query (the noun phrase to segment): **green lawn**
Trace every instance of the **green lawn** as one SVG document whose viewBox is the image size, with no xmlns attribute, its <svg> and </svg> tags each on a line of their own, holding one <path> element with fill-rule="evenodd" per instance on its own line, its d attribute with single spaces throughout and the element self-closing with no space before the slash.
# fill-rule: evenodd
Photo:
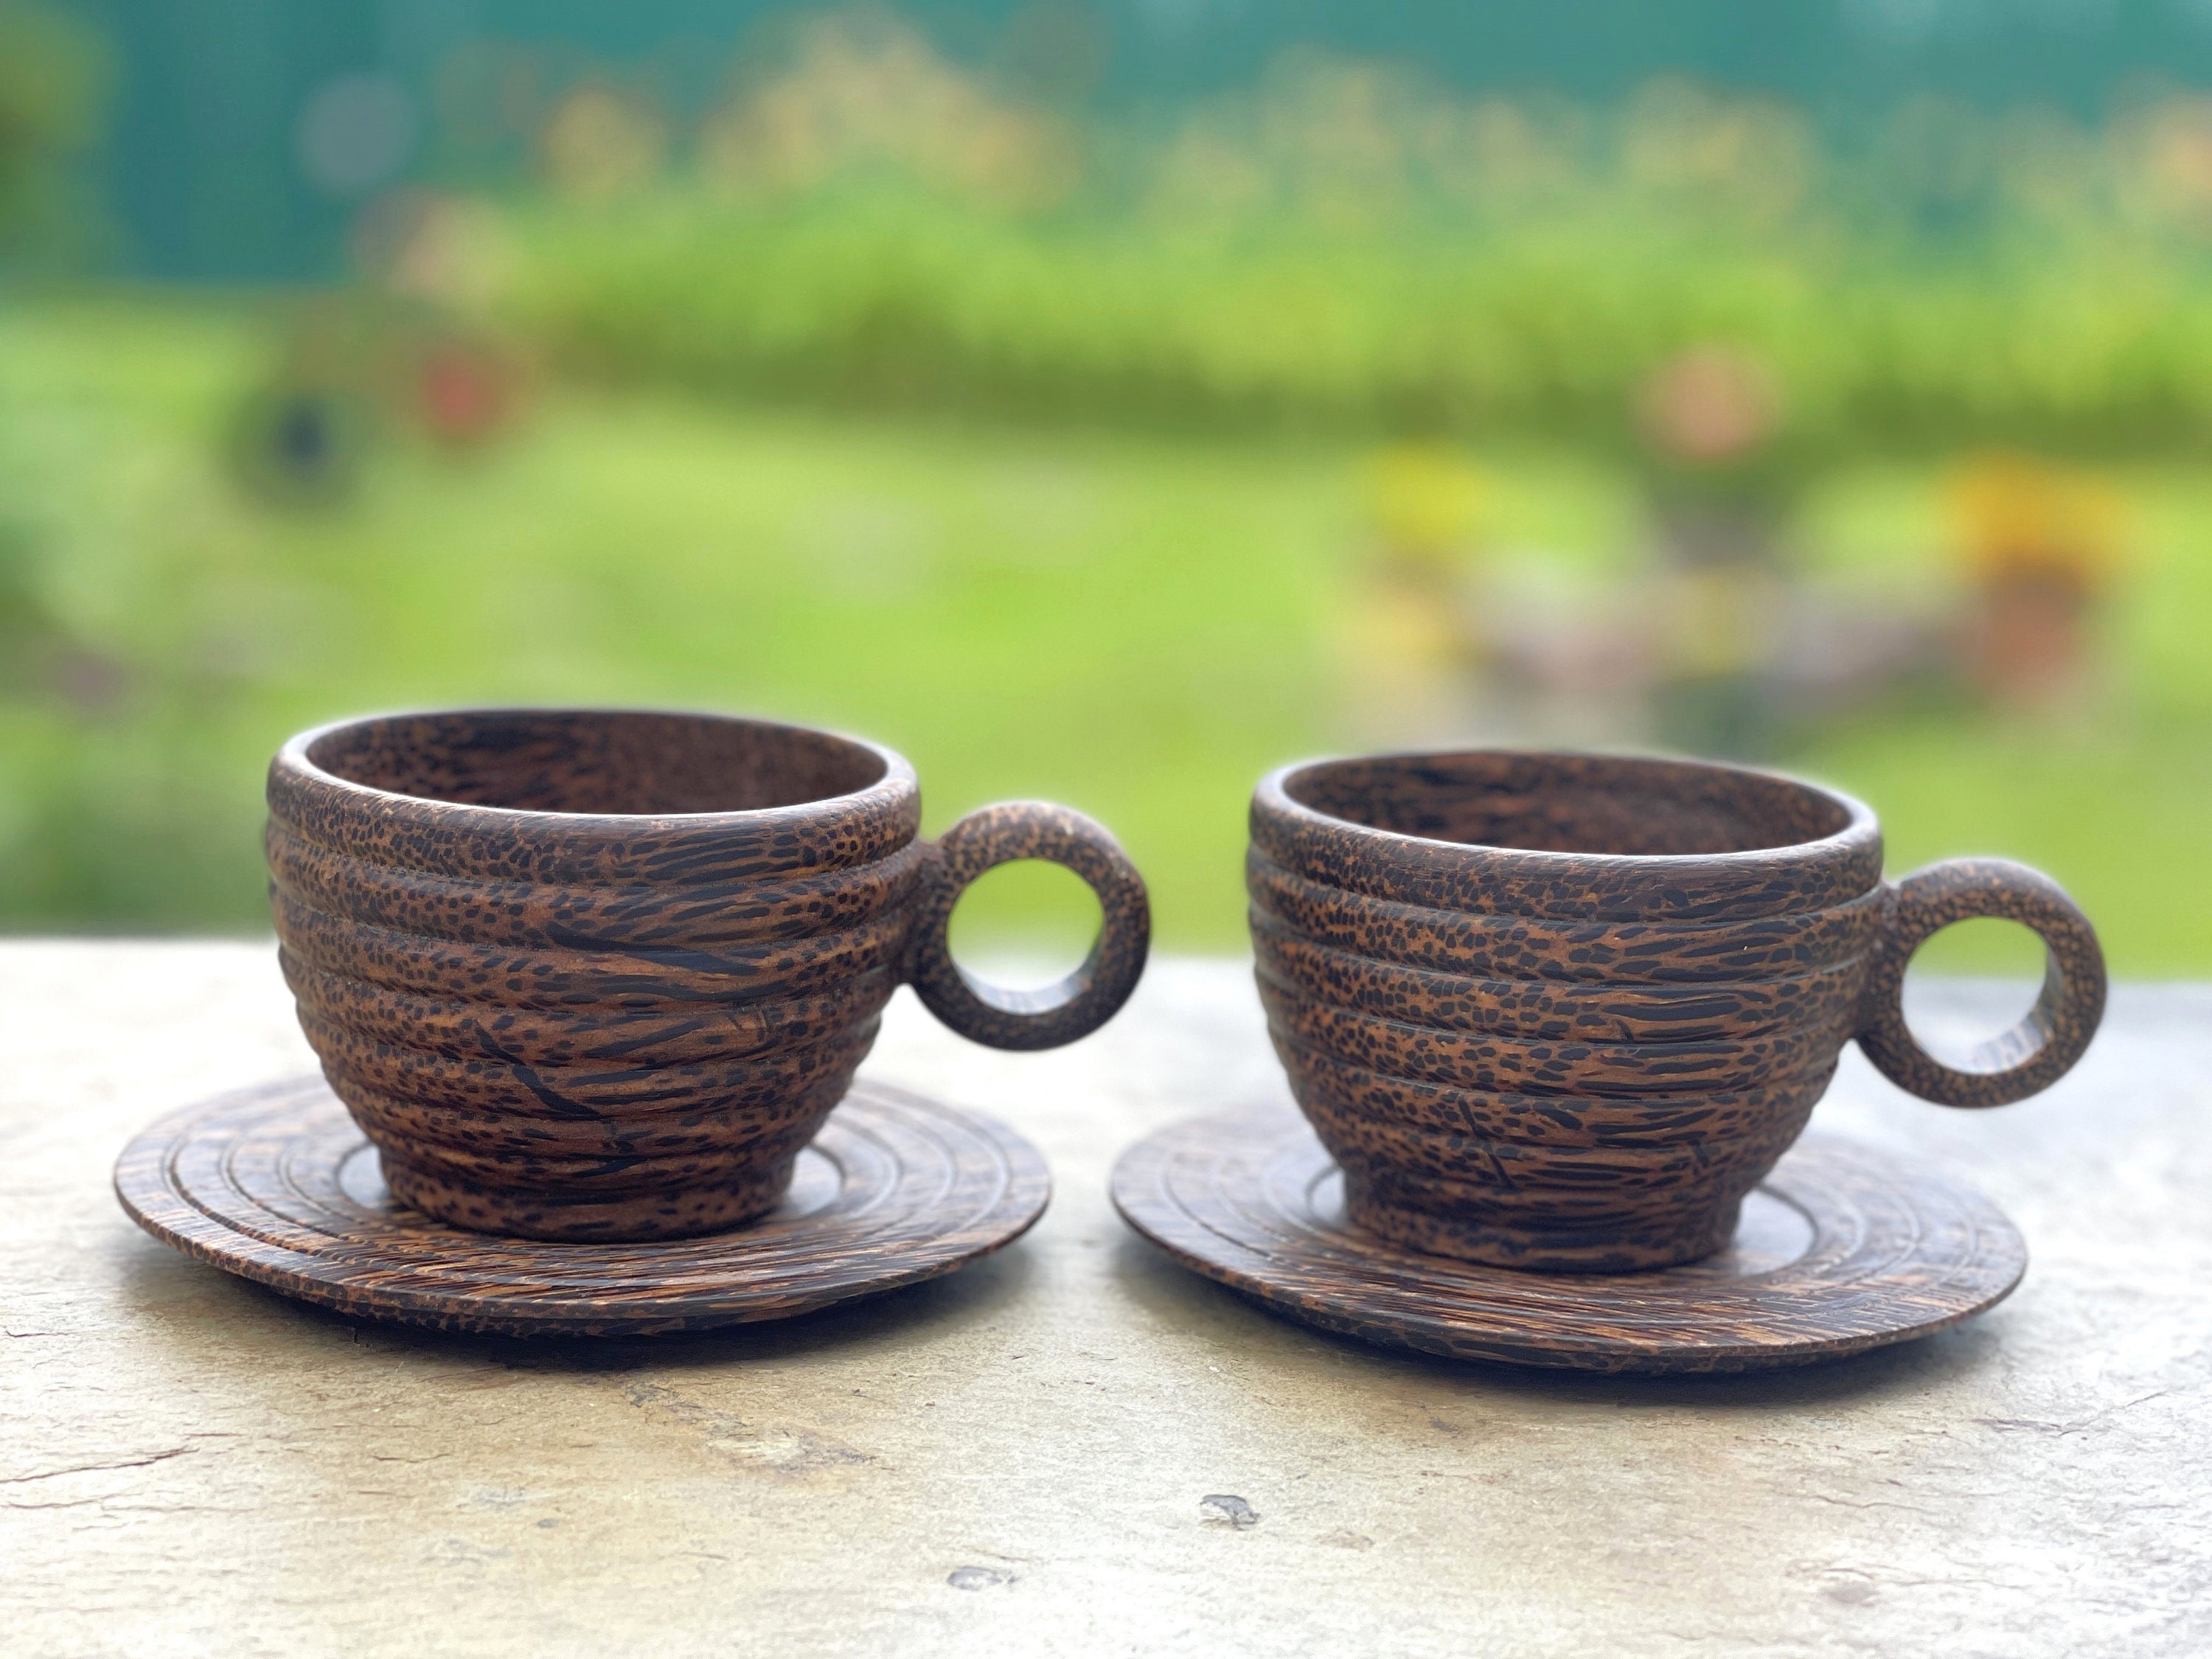
<svg viewBox="0 0 2212 1659">
<path fill-rule="evenodd" d="M 11 323 L 0 340 L 0 404 L 15 425 L 10 477 L 50 520 L 54 603 L 77 634 L 137 668 L 138 682 L 112 713 L 88 717 L 20 696 L 0 706 L 0 909 L 14 925 L 250 926 L 262 912 L 256 834 L 259 771 L 273 745 L 299 725 L 367 708 L 483 699 L 665 702 L 753 710 L 862 732 L 902 750 L 923 775 L 931 828 L 989 799 L 1028 794 L 1066 800 L 1110 823 L 1152 878 L 1165 941 L 1228 945 L 1239 930 L 1243 798 L 1261 769 L 1315 745 L 1330 706 L 1320 649 L 1330 560 L 1345 538 L 1351 471 L 1338 457 L 1098 438 L 995 434 L 707 409 L 658 398 L 550 395 L 514 441 L 465 461 L 398 447 L 379 456 L 359 501 L 330 514 L 273 514 L 240 499 L 212 459 L 228 404 L 255 366 L 251 334 L 222 320 L 79 311 Z"/>
<path fill-rule="evenodd" d="M 255 927 L 263 914 L 257 837 L 260 768 L 278 740 L 304 723 L 374 707 L 482 699 L 665 702 L 756 710 L 866 732 L 907 752 L 923 775 L 931 828 L 985 800 L 1027 794 L 1067 800 L 1112 824 L 1152 882 L 1163 945 L 1233 950 L 1241 938 L 1243 799 L 1263 768 L 1343 742 L 1333 638 L 1360 517 L 1358 451 L 843 418 L 695 404 L 673 396 L 548 391 L 510 441 L 459 460 L 393 441 L 378 449 L 357 500 L 325 514 L 269 510 L 240 496 L 219 460 L 224 422 L 261 367 L 259 336 L 244 313 L 119 302 L 0 315 L 0 516 L 29 526 L 38 600 L 77 643 L 123 670 L 73 703 L 32 687 L 0 690 L 0 924 L 25 927 Z M 2002 852 L 2049 868 L 2100 921 L 2117 969 L 2136 975 L 2212 972 L 2212 884 L 2199 857 L 2212 808 L 2212 478 L 2171 470 L 2138 478 L 2145 549 L 2113 623 L 2122 673 L 2103 714 L 2076 730 L 2027 730 L 1969 716 L 1903 715 L 1837 733 L 1793 763 L 1865 796 L 1884 817 L 1899 868 L 1952 851 Z M 1574 465 L 1501 459 L 1515 530 L 1598 556 L 1619 531 L 1619 503 Z M 1838 488 L 1816 517 L 1833 557 L 1872 562 L 1911 542 L 1925 482 L 1900 473 Z M 1948 966 L 2013 965 L 2005 941 L 1971 939 L 1948 953 Z M 997 920 L 1022 926 L 1054 890 L 1011 883 Z"/>
</svg>

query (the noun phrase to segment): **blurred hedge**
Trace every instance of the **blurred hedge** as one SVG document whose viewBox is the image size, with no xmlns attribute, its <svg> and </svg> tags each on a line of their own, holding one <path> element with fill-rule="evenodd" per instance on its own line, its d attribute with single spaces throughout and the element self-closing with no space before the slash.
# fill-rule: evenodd
<svg viewBox="0 0 2212 1659">
<path fill-rule="evenodd" d="M 1452 94 L 1392 65 L 1296 56 L 1247 92 L 1143 127 L 1054 118 L 947 64 L 910 31 L 831 15 L 805 31 L 781 68 L 757 65 L 684 148 L 662 114 L 588 85 L 554 112 L 544 131 L 545 188 L 515 196 L 507 210 L 500 308 L 575 368 L 750 395 L 961 409 L 1007 416 L 1232 428 L 1513 430 L 1609 445 L 1626 438 L 1640 383 L 1673 352 L 1723 343 L 1764 362 L 1800 444 L 1824 454 L 2003 441 L 2092 453 L 2190 450 L 2212 434 L 2212 101 L 2179 95 L 2127 108 L 2095 131 L 2043 112 L 1986 116 L 1935 100 L 1909 100 L 1850 145 L 1784 106 L 1661 80 L 1611 111 Z"/>
<path fill-rule="evenodd" d="M 1676 350 L 1723 342 L 1764 361 L 1779 386 L 1793 432 L 1823 448 L 1926 451 L 1976 441 L 2133 453 L 2191 448 L 2212 435 L 2212 284 L 2176 264 L 2117 254 L 1960 265 L 1701 244 L 1656 228 L 1589 226 L 1333 239 L 1285 232 L 1230 240 L 1173 235 L 1133 221 L 1100 224 L 1023 222 L 911 192 L 846 191 L 783 205 L 725 209 L 679 192 L 581 214 L 538 209 L 516 216 L 524 257 L 510 295 L 511 317 L 577 369 L 706 389 L 855 404 L 946 407 L 1015 416 L 1234 427 L 1534 431 L 1608 443 L 1624 434 L 1641 380 Z"/>
</svg>

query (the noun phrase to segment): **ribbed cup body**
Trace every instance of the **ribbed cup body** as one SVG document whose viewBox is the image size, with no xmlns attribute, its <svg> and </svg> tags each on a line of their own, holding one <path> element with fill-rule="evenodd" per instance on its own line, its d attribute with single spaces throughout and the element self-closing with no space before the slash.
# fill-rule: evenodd
<svg viewBox="0 0 2212 1659">
<path fill-rule="evenodd" d="M 430 1215 L 481 1231 L 556 1240 L 652 1239 L 714 1231 L 756 1219 L 780 1200 L 798 1153 L 845 1092 L 898 980 L 929 848 L 918 840 L 919 790 L 904 761 L 870 744 L 798 728 L 708 716 L 567 711 L 490 711 L 383 718 L 322 729 L 288 744 L 270 769 L 267 848 L 283 968 L 327 1079 L 379 1151 L 394 1195 Z"/>
<path fill-rule="evenodd" d="M 1617 1271 L 1668 1266 L 1711 1254 L 1731 1237 L 1742 1200 L 1798 1135 L 1851 1035 L 1890 902 L 1875 820 L 1858 803 L 1806 784 L 1720 766 L 1601 757 L 1475 752 L 1322 763 L 1273 774 L 1255 793 L 1248 879 L 1258 980 L 1272 1034 L 1299 1104 L 1343 1170 L 1352 1219 L 1385 1238 L 1425 1251 L 1526 1269 Z"/>
</svg>

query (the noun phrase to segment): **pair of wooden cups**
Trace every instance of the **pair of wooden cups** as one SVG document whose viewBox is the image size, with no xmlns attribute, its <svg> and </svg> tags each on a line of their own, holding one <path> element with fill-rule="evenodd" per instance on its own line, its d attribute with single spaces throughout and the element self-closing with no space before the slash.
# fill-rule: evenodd
<svg viewBox="0 0 2212 1659">
<path fill-rule="evenodd" d="M 382 717 L 322 728 L 288 743 L 270 769 L 268 850 L 284 969 L 331 1085 L 379 1149 L 394 1195 L 431 1216 L 475 1230 L 557 1241 L 653 1240 L 744 1226 L 780 1201 L 797 1155 L 843 1095 L 900 981 L 956 1031 L 1003 1048 L 1056 1047 L 1102 1025 L 1134 989 L 1150 940 L 1144 884 L 1108 832 L 1069 809 L 1028 802 L 988 807 L 926 842 L 914 769 L 888 749 L 805 728 L 698 714 L 489 710 Z M 1343 1170 L 1353 1221 L 1412 1248 L 1520 1268 L 1615 1272 L 1693 1261 L 1728 1242 L 1741 1201 L 1796 1138 L 1852 1036 L 1902 1086 L 1952 1105 L 1998 1104 L 2044 1088 L 2080 1057 L 2101 1014 L 2105 972 L 2093 930 L 2059 889 L 2017 865 L 1960 860 L 1886 884 L 1879 830 L 1864 806 L 1813 786 L 1717 765 L 1579 756 L 1476 752 L 1329 762 L 1274 773 L 1255 792 L 1248 876 L 1261 995 L 1297 1101 Z M 2049 967 L 2041 1000 L 2025 1023 L 1956 1069 L 1928 1056 L 1906 1030 L 1898 1000 L 1906 959 L 1929 933 L 1970 915 L 2015 918 L 2044 936 Z M 1020 858 L 1062 863 L 1097 892 L 1103 929 L 1083 966 L 1042 992 L 994 988 L 952 961 L 945 927 L 960 892 L 986 869 Z"/>
</svg>

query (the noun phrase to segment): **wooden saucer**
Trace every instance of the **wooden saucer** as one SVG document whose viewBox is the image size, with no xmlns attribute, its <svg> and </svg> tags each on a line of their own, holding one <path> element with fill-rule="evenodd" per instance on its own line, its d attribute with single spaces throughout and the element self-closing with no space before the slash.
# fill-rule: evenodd
<svg viewBox="0 0 2212 1659">
<path fill-rule="evenodd" d="M 719 1235 L 647 1244 L 548 1243 L 468 1232 L 428 1218 L 391 1200 L 374 1151 L 319 1076 L 227 1095 L 168 1116 L 137 1136 L 118 1161 L 114 1186 L 125 1210 L 155 1237 L 215 1266 L 343 1314 L 446 1330 L 523 1335 L 643 1335 L 779 1319 L 951 1272 L 1013 1241 L 1044 1211 L 1051 1184 L 1042 1157 L 1022 1138 L 992 1120 L 869 1080 L 858 1081 L 799 1159 L 787 1200 L 760 1224 Z"/>
<path fill-rule="evenodd" d="M 2027 1258 L 2021 1236 L 1990 1200 L 1873 1149 L 1817 1135 L 1800 1141 L 1748 1200 L 1731 1247 L 1688 1267 L 1619 1275 L 1522 1273 L 1414 1252 L 1352 1229 L 1345 1217 L 1340 1173 L 1303 1119 L 1285 1107 L 1184 1121 L 1127 1151 L 1113 1172 L 1112 1197 L 1127 1224 L 1183 1264 L 1289 1316 L 1349 1337 L 1458 1358 L 1616 1372 L 1731 1371 L 1799 1364 L 1839 1357 L 1941 1331 L 1996 1304 L 2021 1281 Z"/>
</svg>

